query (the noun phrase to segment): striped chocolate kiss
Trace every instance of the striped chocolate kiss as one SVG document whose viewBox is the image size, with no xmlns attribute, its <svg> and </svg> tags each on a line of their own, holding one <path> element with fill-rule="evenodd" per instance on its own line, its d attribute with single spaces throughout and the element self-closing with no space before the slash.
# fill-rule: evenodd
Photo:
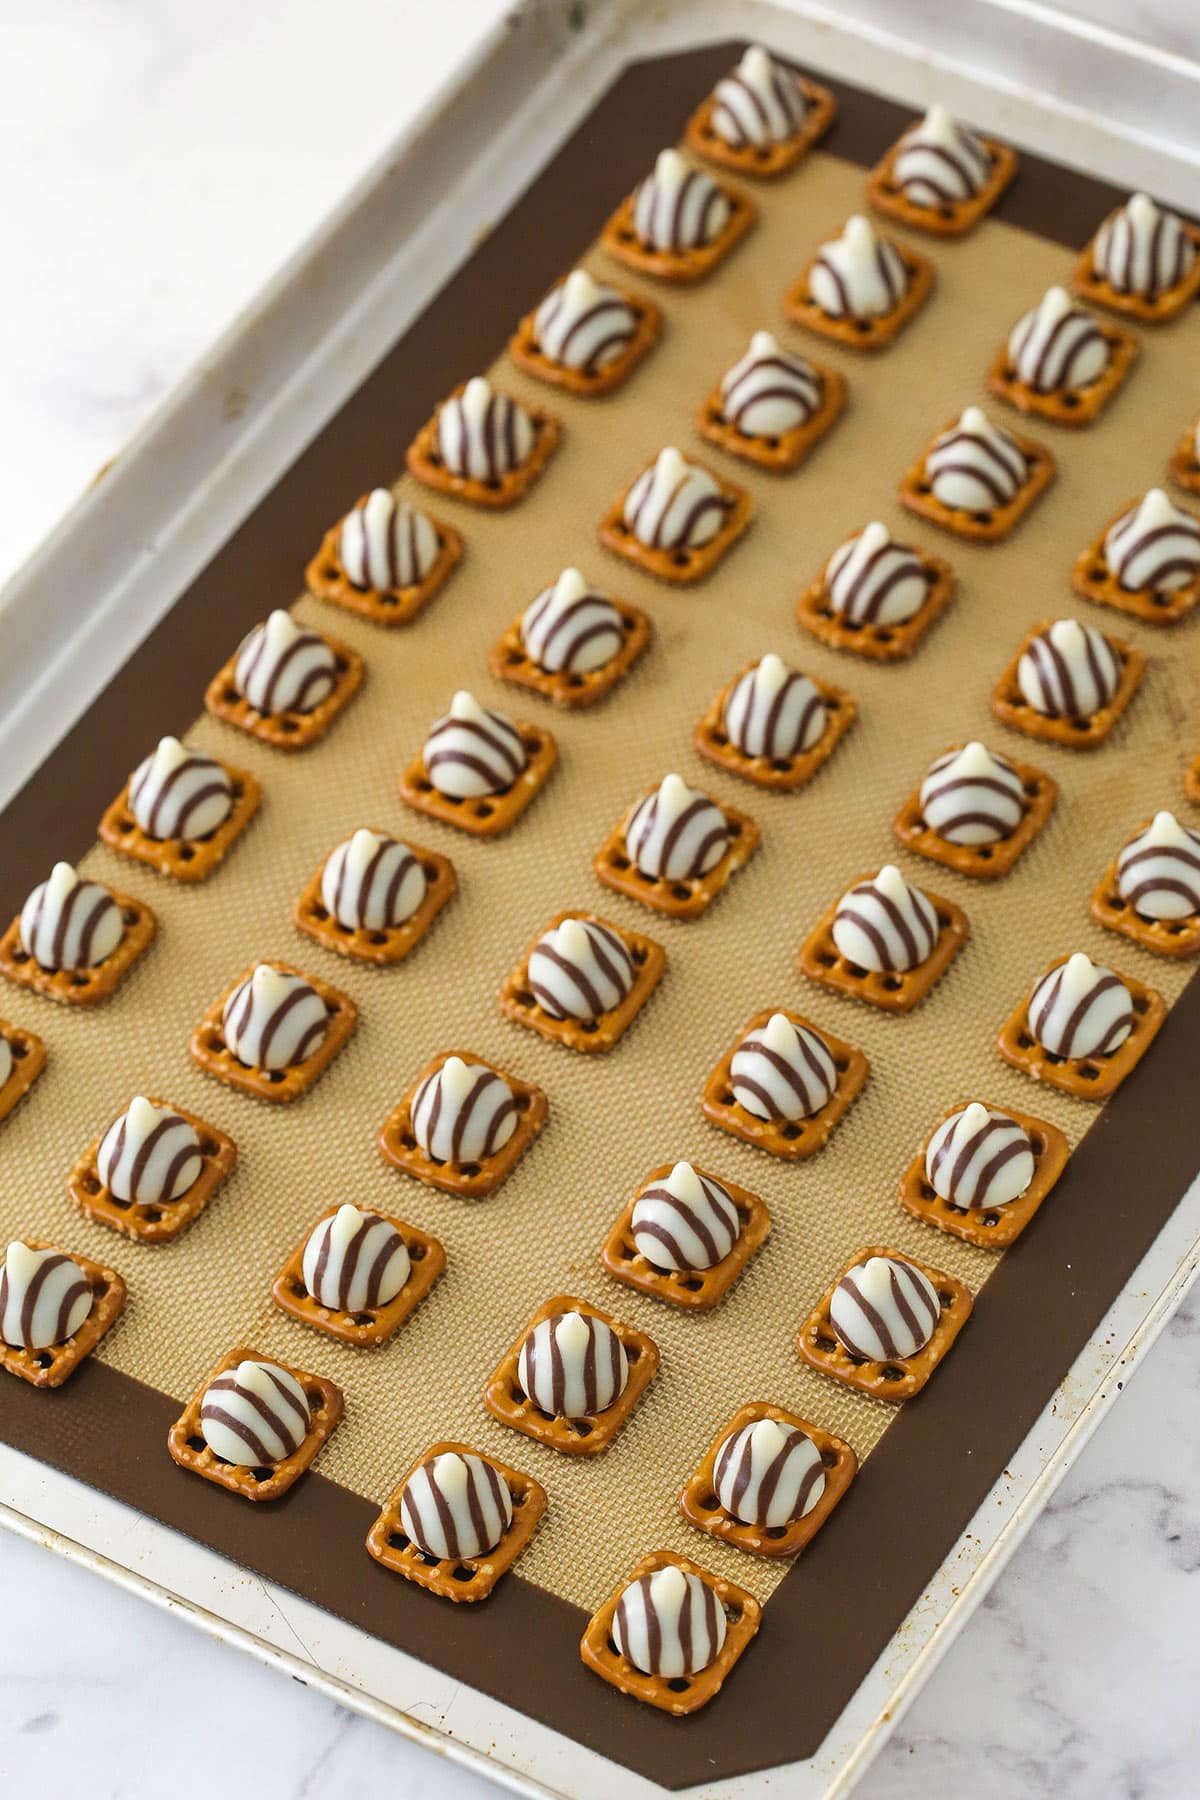
<svg viewBox="0 0 1200 1800">
<path fill-rule="evenodd" d="M 501 793 L 511 787 L 526 767 L 527 755 L 517 728 L 506 715 L 485 709 L 466 689 L 454 694 L 449 712 L 432 726 L 423 747 L 423 760 L 426 774 L 437 790 L 453 798 L 478 798 Z"/>
<path fill-rule="evenodd" d="M 827 1045 L 816 1032 L 805 1026 L 798 1026 L 781 1013 L 773 1014 L 766 1025 L 745 1035 L 731 1060 L 731 1085 L 736 1101 L 757 1119 L 794 1121 L 812 1116 L 831 1099 L 837 1087 L 838 1071 Z"/>
<path fill-rule="evenodd" d="M 925 1171 L 929 1183 L 943 1200 L 961 1210 L 983 1210 L 1012 1203 L 1027 1191 L 1035 1175 L 1035 1160 L 1031 1140 L 1024 1128 L 1005 1114 L 974 1102 L 947 1118 L 932 1136 L 925 1153 Z"/>
<path fill-rule="evenodd" d="M 783 1528 L 806 1516 L 817 1505 L 826 1484 L 821 1454 L 805 1432 L 767 1417 L 746 1425 L 723 1440 L 714 1461 L 714 1486 L 718 1500 L 731 1517 L 766 1530 Z"/>
<path fill-rule="evenodd" d="M 275 1466 L 285 1461 L 299 1449 L 310 1430 L 311 1412 L 302 1386 L 290 1372 L 274 1364 L 248 1359 L 216 1376 L 202 1396 L 199 1427 L 208 1446 L 221 1460 L 239 1466 Z"/>
<path fill-rule="evenodd" d="M 938 942 L 939 929 L 936 911 L 926 895 L 908 884 L 895 865 L 885 865 L 874 878 L 861 883 L 844 895 L 838 905 L 832 927 L 833 940 L 840 954 L 852 965 L 875 972 L 910 971 L 926 961 Z"/>
<path fill-rule="evenodd" d="M 302 1261 L 303 1279 L 310 1295 L 319 1304 L 335 1311 L 358 1314 L 387 1305 L 402 1291 L 411 1270 L 410 1257 L 402 1236 L 390 1222 L 348 1203 L 316 1227 L 306 1242 Z"/>
<path fill-rule="evenodd" d="M 606 1322 L 592 1315 L 573 1311 L 543 1319 L 526 1337 L 518 1359 L 518 1380 L 526 1395 L 540 1411 L 553 1418 L 579 1419 L 604 1411 L 622 1394 L 628 1380 L 628 1364 L 622 1341 Z"/>
<path fill-rule="evenodd" d="M 492 1464 L 473 1453 L 445 1452 L 420 1465 L 406 1483 L 401 1501 L 401 1523 L 406 1534 L 422 1552 L 441 1561 L 480 1556 L 495 1548 L 512 1522 L 513 1508 L 509 1488 Z"/>
<path fill-rule="evenodd" d="M 91 1313 L 94 1302 L 93 1291 L 79 1264 L 72 1257 L 51 1248 L 36 1249 L 19 1240 L 9 1243 L 0 1272 L 0 1340 L 15 1348 L 44 1349 L 66 1341 L 79 1330 Z"/>
<path fill-rule="evenodd" d="M 715 1589 L 692 1573 L 671 1564 L 626 1586 L 615 1608 L 612 1631 L 619 1652 L 642 1672 L 669 1680 L 690 1676 L 709 1666 L 719 1655 L 725 1640 L 726 1620 Z"/>
<path fill-rule="evenodd" d="M 103 962 L 119 945 L 125 932 L 121 911 L 109 890 L 97 883 L 81 879 L 69 863 L 56 863 L 49 878 L 33 890 L 21 911 L 18 934 L 23 948 L 41 968 L 83 970 Z"/>
<path fill-rule="evenodd" d="M 1024 700 L 1043 716 L 1071 720 L 1089 718 L 1113 700 L 1121 683 L 1121 659 L 1104 633 L 1071 619 L 1060 619 L 1032 638 L 1018 663 L 1017 682 Z"/>
<path fill-rule="evenodd" d="M 1111 1054 L 1125 1041 L 1133 1027 L 1134 1015 L 1129 990 L 1116 974 L 1081 953 L 1077 953 L 1043 977 L 1033 992 L 1028 1009 L 1029 1028 L 1044 1050 L 1063 1059 L 1083 1058 Z"/>
<path fill-rule="evenodd" d="M 482 1162 L 509 1141 L 518 1124 L 518 1111 L 512 1091 L 500 1075 L 484 1064 L 468 1064 L 458 1056 L 450 1056 L 441 1067 L 422 1081 L 413 1098 L 411 1113 L 412 1132 L 422 1150 L 434 1161 L 458 1165 Z"/>
<path fill-rule="evenodd" d="M 97 1154 L 97 1173 L 113 1198 L 130 1204 L 155 1205 L 175 1200 L 185 1194 L 201 1174 L 203 1163 L 199 1137 L 191 1125 L 172 1108 L 157 1106 L 138 1095 L 106 1131 Z"/>
<path fill-rule="evenodd" d="M 664 1180 L 642 1190 L 634 1204 L 631 1225 L 638 1252 L 656 1268 L 673 1271 L 705 1270 L 713 1267 L 730 1254 L 741 1232 L 741 1220 L 729 1192 L 714 1179 L 697 1171 L 689 1161 L 678 1162 Z"/>
<path fill-rule="evenodd" d="M 303 628 L 285 610 L 277 609 L 247 636 L 237 652 L 232 683 L 241 696 L 257 713 L 268 716 L 286 712 L 311 712 L 333 692 L 338 680 L 336 655 L 327 641 L 317 632 Z"/>
<path fill-rule="evenodd" d="M 993 844 L 1009 836 L 1020 824 L 1024 810 L 1024 782 L 1007 759 L 993 754 L 981 743 L 973 740 L 960 750 L 948 752 L 935 760 L 921 785 L 919 800 L 925 824 L 946 842 L 963 845 Z"/>
<path fill-rule="evenodd" d="M 1155 920 L 1175 920 L 1200 914 L 1200 834 L 1182 826 L 1172 812 L 1166 810 L 1158 812 L 1149 826 L 1124 847 L 1118 858 L 1118 886 L 1122 898 L 1142 917 Z"/>
<path fill-rule="evenodd" d="M 636 970 L 627 946 L 615 931 L 595 920 L 568 918 L 541 937 L 528 958 L 528 986 L 541 1008 L 553 1018 L 592 1021 L 613 1010 L 626 998 L 634 985 Z"/>
<path fill-rule="evenodd" d="M 917 1354 L 929 1341 L 940 1317 L 940 1303 L 934 1287 L 922 1271 L 902 1259 L 875 1256 L 849 1270 L 837 1284 L 830 1303 L 830 1320 L 835 1334 L 847 1352 L 860 1361 L 900 1360 Z"/>
</svg>

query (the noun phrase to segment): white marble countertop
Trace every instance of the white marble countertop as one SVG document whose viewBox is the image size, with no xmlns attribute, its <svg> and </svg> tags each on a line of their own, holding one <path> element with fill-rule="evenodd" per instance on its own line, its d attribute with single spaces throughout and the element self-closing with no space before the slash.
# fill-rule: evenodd
<svg viewBox="0 0 1200 1800">
<path fill-rule="evenodd" d="M 98 468 L 441 80 L 475 34 L 505 10 L 499 0 L 451 0 L 454 31 L 444 30 L 447 7 L 397 7 L 394 0 L 210 1 L 203 9 L 164 8 L 149 0 L 59 0 L 55 7 L 11 9 L 5 21 L 6 96 L 0 126 L 10 261 L 0 292 L 0 360 L 6 405 L 4 479 L 0 487 L 0 576 L 17 564 Z M 1160 1341 L 862 1784 L 871 1800 L 970 1792 L 979 1800 L 1017 1795 L 1172 1800 L 1198 1791 L 1200 1636 L 1195 1627 L 1200 1560 L 1200 1299 L 1193 1297 Z M 198 1791 L 194 1751 L 216 1752 L 243 1790 L 279 1799 L 367 1791 L 451 1800 L 495 1790 L 32 1545 L 0 1538 L 0 1771 L 7 1792 L 52 1791 L 80 1779 L 95 1800 L 141 1800 Z M 1180 49 L 1196 46 L 1192 0 L 1079 0 L 1070 8 Z M 181 1708 L 159 1704 L 164 1692 L 196 1698 L 192 1741 Z M 412 35 L 397 49 L 401 14 Z"/>
</svg>

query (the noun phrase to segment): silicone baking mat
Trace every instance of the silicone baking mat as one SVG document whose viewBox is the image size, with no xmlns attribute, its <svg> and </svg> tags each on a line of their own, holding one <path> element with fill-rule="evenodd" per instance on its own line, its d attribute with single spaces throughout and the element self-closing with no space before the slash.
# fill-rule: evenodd
<svg viewBox="0 0 1200 1800">
<path fill-rule="evenodd" d="M 4 1015 L 44 1033 L 53 1061 L 32 1098 L 5 1127 L 0 1222 L 112 1261 L 131 1283 L 129 1313 L 73 1387 L 50 1397 L 0 1383 L 0 1432 L 670 1785 L 808 1754 L 969 1514 L 1084 1333 L 1193 1172 L 1199 1153 L 1185 1118 L 1134 1198 L 1121 1172 L 1168 1098 L 1196 1024 L 1179 1012 L 1002 1271 L 930 1392 L 901 1416 L 806 1370 L 793 1351 L 796 1326 L 839 1265 L 863 1242 L 894 1242 L 982 1288 L 998 1261 L 918 1225 L 897 1208 L 896 1184 L 923 1135 L 953 1102 L 977 1095 L 1053 1118 L 1077 1141 L 1096 1114 L 1032 1086 L 999 1062 L 991 1040 L 1018 995 L 1053 955 L 1081 946 L 1177 996 L 1185 972 L 1091 926 L 1086 898 L 1110 853 L 1158 805 L 1180 805 L 1181 722 L 1196 716 L 1190 632 L 1156 633 L 1073 600 L 1069 565 L 1118 505 L 1158 480 L 1178 429 L 1178 371 L 1197 359 L 1196 317 L 1145 341 L 1129 387 L 1092 433 L 1038 433 L 1059 455 L 1060 480 L 1009 543 L 973 547 L 909 522 L 894 500 L 897 480 L 930 435 L 981 392 L 983 370 L 1017 314 L 1068 271 L 1112 197 L 1079 178 L 1028 161 L 1004 213 L 964 243 L 933 248 L 939 288 L 925 312 L 885 358 L 856 358 L 783 324 L 779 298 L 813 249 L 862 204 L 863 168 L 904 122 L 894 107 L 843 90 L 841 123 L 824 150 L 783 183 L 755 189 L 760 224 L 717 276 L 697 290 L 654 290 L 667 315 L 663 341 L 621 394 L 596 404 L 558 396 L 497 361 L 496 380 L 564 419 L 563 448 L 520 511 L 492 517 L 435 500 L 465 533 L 468 559 L 417 625 L 389 635 L 306 599 L 300 614 L 363 651 L 366 689 L 317 751 L 287 760 L 204 718 L 187 738 L 257 773 L 264 813 L 210 884 L 177 889 L 98 849 L 84 866 L 156 907 L 162 937 L 111 1007 L 91 1017 L 4 993 Z M 161 729 L 179 729 L 205 680 L 256 616 L 295 594 L 295 570 L 361 488 L 395 474 L 409 436 L 453 382 L 483 367 L 733 55 L 727 47 L 634 70 L 150 641 L 120 722 L 106 699 L 11 810 L 13 906 L 55 855 L 80 851 L 90 823 Z M 573 1660 L 584 1616 L 646 1548 L 686 1551 L 771 1600 L 761 1641 L 716 1705 L 681 1729 L 609 1694 Z M 528 1468 L 550 1489 L 550 1513 L 513 1578 L 480 1610 L 444 1607 L 370 1565 L 360 1544 L 375 1508 L 426 1443 L 460 1436 Z M 847 1436 L 867 1462 L 857 1487 L 793 1575 L 691 1533 L 674 1511 L 677 1493 L 719 1424 L 752 1398 L 774 1399 Z M 652 1332 L 664 1354 L 661 1374 L 606 1458 L 577 1464 L 505 1431 L 481 1410 L 482 1384 L 526 1315 L 566 1288 Z M 168 1464 L 164 1427 L 211 1362 L 240 1339 L 339 1380 L 349 1408 L 319 1467 L 281 1507 L 254 1512 Z M 605 1231 L 647 1170 L 686 1155 L 764 1195 L 774 1235 L 717 1314 L 690 1318 L 609 1282 L 597 1262 Z M 707 1127 L 697 1112 L 703 1078 L 751 1013 L 773 1003 L 799 1008 L 868 1052 L 872 1081 L 823 1156 L 788 1168 Z M 79 1219 L 62 1190 L 71 1161 L 136 1090 L 168 1095 L 237 1138 L 239 1171 L 196 1229 L 167 1251 L 130 1246 Z M 443 1239 L 448 1273 L 390 1348 L 358 1356 L 280 1317 L 266 1297 L 271 1277 L 320 1211 L 344 1197 L 398 1213 Z M 472 1207 L 385 1169 L 373 1145 L 381 1121 L 432 1053 L 468 1047 L 545 1086 L 551 1124 L 500 1194 Z M 266 1109 L 204 1079 L 185 1056 L 190 1028 L 243 964 L 280 955 L 348 989 L 362 1007 L 361 1030 L 312 1095 L 292 1109 Z M 920 1011 L 897 1020 L 805 986 L 794 958 L 808 927 L 853 877 L 895 856 L 911 877 L 967 907 L 973 938 Z M 586 906 L 659 937 L 670 957 L 664 986 L 611 1058 L 578 1058 L 499 1019 L 495 992 L 533 932 L 562 906 Z M 361 822 L 393 828 L 454 857 L 462 891 L 412 961 L 384 973 L 331 959 L 290 927 L 290 902 L 331 845 Z M 590 856 L 631 797 L 672 767 L 758 818 L 764 847 L 703 921 L 673 926 L 596 886 Z M 985 888 L 895 850 L 889 822 L 933 755 L 974 734 L 1050 770 L 1063 788 L 1056 816 L 1007 881 Z M 510 838 L 483 844 L 404 812 L 394 784 L 430 722 L 459 684 L 557 733 L 562 767 Z M 911 663 L 884 669 L 826 651 L 795 628 L 794 600 L 840 538 L 877 515 L 955 564 L 958 601 Z M 860 721 L 811 789 L 767 797 L 695 761 L 690 730 L 718 686 L 767 648 L 855 693 Z M 986 712 L 990 687 L 1029 623 L 1068 612 L 1135 639 L 1153 659 L 1142 691 L 1111 745 L 1087 758 L 1005 734 Z M 486 676 L 486 652 L 514 615 L 568 562 L 652 614 L 653 650 L 601 710 L 564 717 Z M 754 494 L 753 530 L 703 588 L 670 591 L 601 551 L 594 527 L 625 481 L 668 440 L 707 458 Z M 694 410 L 759 325 L 847 375 L 848 413 L 796 477 L 759 476 L 694 439 Z M 782 1666 L 805 1658 L 806 1714 L 779 1705 Z M 592 248 L 584 257 L 598 274 L 640 286 Z M 539 1642 L 537 1693 L 519 1674 Z"/>
</svg>

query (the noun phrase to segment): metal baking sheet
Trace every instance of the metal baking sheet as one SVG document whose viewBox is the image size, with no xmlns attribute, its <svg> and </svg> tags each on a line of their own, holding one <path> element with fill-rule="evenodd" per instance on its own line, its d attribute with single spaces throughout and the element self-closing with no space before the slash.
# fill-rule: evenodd
<svg viewBox="0 0 1200 1800">
<path fill-rule="evenodd" d="M 666 8 L 636 22 L 602 7 L 580 34 L 571 35 L 561 9 L 527 9 L 397 158 L 365 183 L 350 206 L 186 391 L 171 404 L 2 602 L 12 622 L 90 568 L 97 615 L 113 628 L 106 657 L 96 657 L 97 640 L 53 643 L 50 654 L 12 673 L 30 693 L 52 677 L 73 704 L 82 704 L 304 442 L 332 413 L 405 321 L 404 295 L 414 313 L 461 257 L 475 230 L 497 215 L 627 56 L 730 32 L 727 8 Z M 650 1791 L 647 1785 L 454 1684 L 284 1592 L 246 1581 L 208 1553 L 7 1449 L 0 1461 L 6 1520 L 104 1566 L 272 1660 L 307 1663 L 306 1676 L 418 1736 L 432 1729 L 466 1758 L 484 1749 L 516 1780 L 575 1795 Z M 794 1773 L 796 1793 L 835 1791 L 865 1757 L 1001 1562 L 1105 1403 L 1121 1360 L 1135 1357 L 1177 1300 L 1195 1268 L 1200 1199 L 1192 1190 L 1009 1469 L 1010 1481 L 993 1494 L 817 1756 Z M 752 31 L 811 66 L 862 76 L 879 38 L 765 8 L 739 10 L 738 32 Z M 404 197 L 434 169 L 447 182 L 451 144 L 461 174 L 453 213 L 433 214 L 419 240 L 405 237 Z M 1184 172 L 1132 140 L 1103 134 L 1107 172 L 1132 184 L 1136 156 L 1149 156 L 1135 177 L 1167 194 Z M 18 709 L 14 698 L 0 741 L 10 734 L 19 778 L 64 720 Z M 1054 153 L 1055 115 L 1030 96 L 1004 95 L 1012 137 Z M 934 74 L 937 93 L 973 116 L 996 118 L 967 73 L 943 68 Z M 897 62 L 888 47 L 888 89 L 915 102 L 931 90 L 929 62 Z M 503 134 L 487 171 L 469 172 L 475 145 L 490 141 Z M 228 431 L 229 396 L 243 395 L 247 430 Z M 313 270 L 322 266 L 340 271 L 314 306 Z M 156 556 L 130 562 L 127 546 L 151 542 Z M 753 1792 L 766 1778 L 750 1777 L 724 1790 Z"/>
</svg>

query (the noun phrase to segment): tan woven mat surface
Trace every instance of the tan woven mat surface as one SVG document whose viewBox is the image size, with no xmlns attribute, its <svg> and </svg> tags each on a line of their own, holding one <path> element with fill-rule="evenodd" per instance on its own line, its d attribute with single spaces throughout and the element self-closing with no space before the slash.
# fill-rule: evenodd
<svg viewBox="0 0 1200 1800">
<path fill-rule="evenodd" d="M 863 171 L 820 154 L 792 178 L 759 194 L 761 222 L 717 277 L 694 291 L 655 290 L 667 313 L 664 340 L 620 394 L 596 403 L 563 397 L 497 364 L 500 381 L 561 415 L 565 439 L 543 480 L 515 512 L 491 517 L 435 499 L 468 539 L 465 564 L 417 624 L 389 635 L 307 599 L 300 614 L 363 651 L 367 686 L 321 747 L 289 759 L 203 718 L 189 739 L 256 772 L 266 791 L 262 815 L 209 884 L 182 889 L 98 848 L 84 866 L 156 907 L 161 938 L 107 1009 L 73 1013 L 6 990 L 0 1009 L 47 1037 L 52 1061 L 37 1090 L 2 1130 L 0 1225 L 110 1260 L 130 1282 L 130 1308 L 100 1353 L 121 1369 L 180 1398 L 237 1339 L 315 1369 L 345 1385 L 348 1415 L 319 1463 L 322 1473 L 378 1501 L 427 1442 L 462 1438 L 528 1469 L 548 1486 L 551 1510 L 520 1571 L 569 1600 L 591 1607 L 645 1550 L 673 1546 L 766 1596 L 782 1571 L 695 1535 L 676 1516 L 676 1496 L 716 1428 L 747 1399 L 795 1408 L 869 1453 L 894 1413 L 804 1369 L 792 1348 L 798 1323 L 842 1259 L 871 1240 L 906 1247 L 980 1288 L 994 1262 L 906 1217 L 895 1200 L 899 1178 L 924 1133 L 955 1100 L 975 1096 L 1042 1113 L 1077 1139 L 1095 1115 L 1004 1067 L 992 1037 L 1028 981 L 1055 954 L 1081 947 L 1177 995 L 1187 973 L 1090 923 L 1089 892 L 1117 845 L 1157 806 L 1184 807 L 1179 781 L 1197 715 L 1195 627 L 1156 633 L 1071 596 L 1072 561 L 1121 502 L 1160 480 L 1189 404 L 1179 372 L 1200 362 L 1200 315 L 1151 335 L 1124 393 L 1090 432 L 1021 426 L 1054 446 L 1061 477 L 1008 543 L 976 548 L 906 520 L 895 485 L 930 435 L 983 392 L 983 373 L 1006 328 L 1073 264 L 1071 253 L 993 221 L 960 245 L 920 245 L 937 262 L 937 293 L 894 350 L 861 360 L 783 324 L 779 297 L 815 247 L 862 202 Z M 574 1463 L 505 1430 L 482 1411 L 483 1383 L 527 1314 L 565 1288 L 652 1332 L 664 1353 L 661 1374 L 607 1456 Z M 703 1079 L 750 1013 L 774 1003 L 799 1008 L 869 1053 L 870 1084 L 824 1155 L 790 1168 L 706 1126 L 697 1109 Z M 688 1156 L 764 1195 L 774 1234 L 717 1314 L 689 1317 L 614 1284 L 597 1260 L 609 1225 L 648 1169 Z M 470 1206 L 386 1169 L 374 1147 L 379 1124 L 432 1053 L 469 1047 L 544 1085 L 552 1108 L 545 1134 L 496 1198 Z M 138 1090 L 170 1097 L 230 1132 L 240 1149 L 238 1173 L 187 1237 L 166 1250 L 135 1247 L 82 1220 L 65 1198 L 64 1177 L 77 1154 Z M 272 1276 L 322 1209 L 342 1199 L 399 1213 L 444 1240 L 450 1267 L 432 1296 L 384 1351 L 350 1352 L 278 1315 L 267 1296 Z M 807 986 L 794 967 L 801 938 L 850 879 L 895 856 L 909 875 L 967 907 L 973 937 L 933 996 L 913 1015 L 896 1019 Z M 501 1020 L 495 994 L 531 934 L 563 906 L 586 906 L 658 936 L 670 953 L 666 981 L 630 1034 L 609 1058 L 581 1058 Z M 279 955 L 348 989 L 363 1010 L 359 1032 L 310 1096 L 283 1110 L 238 1096 L 195 1071 L 185 1050 L 191 1026 L 245 963 Z M 454 857 L 462 891 L 411 961 L 388 972 L 342 963 L 293 931 L 291 901 L 330 847 L 359 823 L 389 827 Z M 596 885 L 591 855 L 633 795 L 672 768 L 756 815 L 763 849 L 700 922 L 672 925 Z M 895 850 L 889 823 L 935 753 L 972 735 L 1051 770 L 1064 790 L 1055 818 L 1009 878 L 989 889 Z M 961 596 L 910 664 L 882 668 L 821 648 L 795 627 L 794 602 L 840 538 L 877 515 L 954 563 Z M 481 843 L 404 811 L 395 778 L 457 686 L 558 733 L 562 766 L 509 838 Z M 855 693 L 860 721 L 809 791 L 773 798 L 695 761 L 690 731 L 714 693 L 743 662 L 770 649 Z M 569 563 L 651 612 L 657 639 L 632 677 L 594 714 L 566 717 L 488 678 L 486 650 L 537 591 Z M 992 683 L 1032 621 L 1070 613 L 1135 640 L 1152 658 L 1144 689 L 1108 746 L 1082 757 L 1005 732 L 987 712 Z M 757 516 L 747 537 L 703 587 L 662 588 L 599 549 L 595 525 L 623 483 L 667 441 L 712 461 L 753 492 Z M 798 475 L 770 478 L 699 443 L 690 423 L 699 403 L 761 325 L 848 376 L 848 412 Z M 356 495 L 331 491 L 312 544 Z M 633 286 L 595 251 L 592 267 Z M 197 697 L 213 669 L 195 669 Z"/>
</svg>

